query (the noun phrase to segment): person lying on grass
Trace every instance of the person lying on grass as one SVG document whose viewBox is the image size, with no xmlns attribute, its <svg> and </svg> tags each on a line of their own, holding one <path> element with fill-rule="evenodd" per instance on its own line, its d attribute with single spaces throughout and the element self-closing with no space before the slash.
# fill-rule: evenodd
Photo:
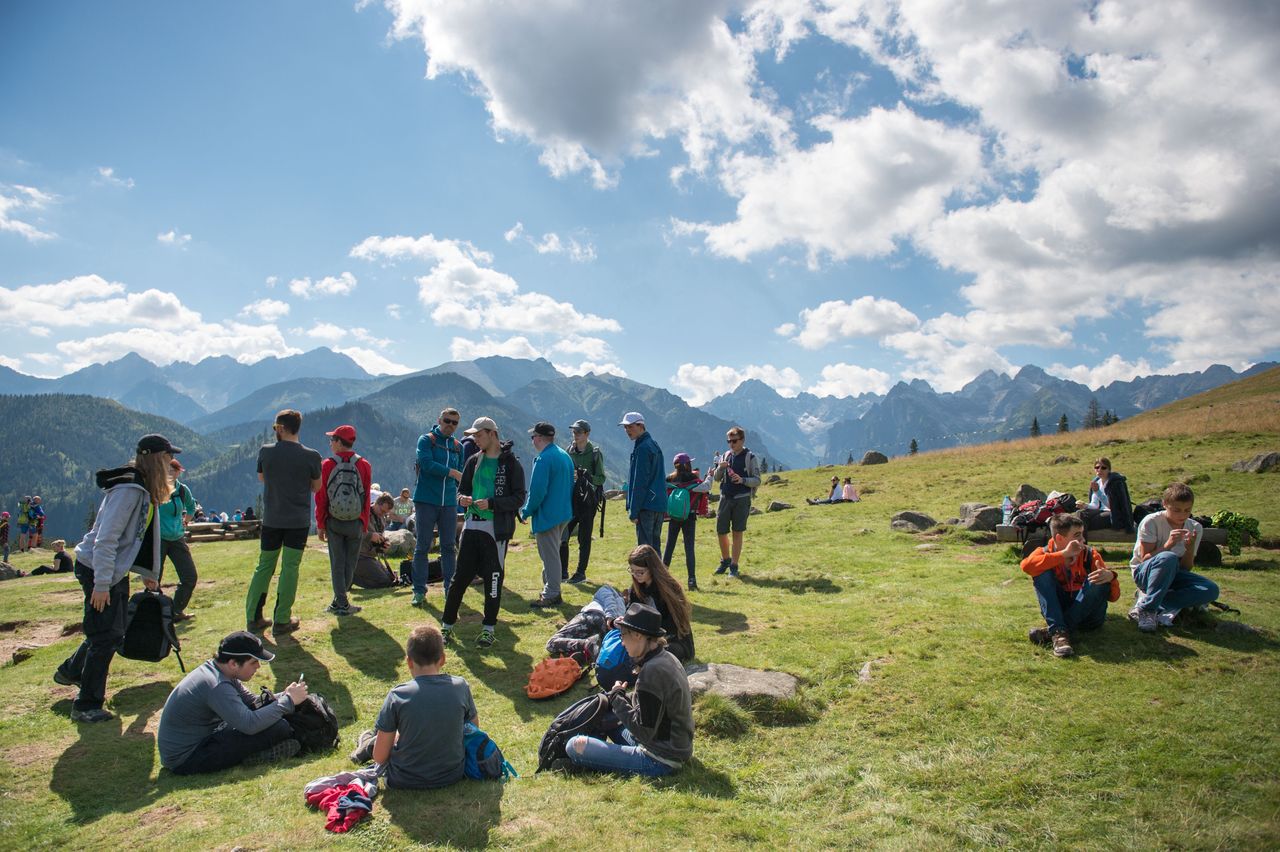
<svg viewBox="0 0 1280 852">
<path fill-rule="evenodd" d="M 253 678 L 262 662 L 271 662 L 275 655 L 264 648 L 261 639 L 247 631 L 232 632 L 221 641 L 217 656 L 187 674 L 169 696 L 162 711 L 157 738 L 162 765 L 179 775 L 215 772 L 243 763 L 272 762 L 299 754 L 300 745 L 284 717 L 309 696 L 305 682 L 294 682 L 276 696 L 277 700 L 255 710 L 255 698 L 242 683 Z"/>
<path fill-rule="evenodd" d="M 1129 616 L 1142 632 L 1155 632 L 1161 625 L 1170 626 L 1181 610 L 1205 606 L 1218 598 L 1219 588 L 1213 581 L 1190 571 L 1203 536 L 1203 526 L 1191 517 L 1195 496 L 1189 486 L 1180 482 L 1169 485 L 1162 497 L 1163 511 L 1147 515 L 1139 524 L 1131 562 L 1131 571 L 1139 593 Z"/>
<path fill-rule="evenodd" d="M 609 705 L 622 726 L 609 736 L 614 742 L 584 735 L 573 736 L 565 746 L 571 766 L 590 770 L 662 777 L 676 772 L 692 757 L 694 728 L 688 679 L 682 665 L 666 648 L 661 616 L 656 609 L 641 603 L 633 603 L 616 623 L 627 652 L 637 663 L 638 676 L 634 690 L 628 694 L 625 681 L 618 681 L 608 695 Z"/>
<path fill-rule="evenodd" d="M 1095 630 L 1103 625 L 1107 604 L 1118 600 L 1120 592 L 1116 573 L 1107 567 L 1098 552 L 1084 543 L 1084 522 L 1075 514 L 1058 514 L 1050 522 L 1052 538 L 1045 546 L 1037 548 L 1021 562 L 1022 570 L 1032 577 L 1033 585 L 1046 626 L 1030 630 L 1029 639 L 1036 644 L 1052 644 L 1054 656 L 1065 657 L 1074 654 L 1070 636 L 1071 632 Z"/>
</svg>

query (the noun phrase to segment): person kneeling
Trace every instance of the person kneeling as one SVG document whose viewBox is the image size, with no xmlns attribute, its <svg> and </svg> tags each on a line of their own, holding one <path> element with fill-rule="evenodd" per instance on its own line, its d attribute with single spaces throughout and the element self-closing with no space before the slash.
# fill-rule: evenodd
<svg viewBox="0 0 1280 852">
<path fill-rule="evenodd" d="M 571 738 L 566 745 L 566 752 L 573 765 L 586 769 L 652 776 L 664 776 L 675 772 L 692 757 L 694 728 L 688 678 L 681 664 L 666 648 L 661 616 L 657 610 L 644 604 L 633 603 L 616 623 L 627 652 L 637 663 L 638 676 L 634 690 L 628 695 L 625 682 L 617 682 L 608 695 L 609 705 L 622 725 L 611 737 L 613 743 L 581 734 Z"/>
<path fill-rule="evenodd" d="M 261 664 L 275 659 L 258 637 L 244 630 L 227 635 L 220 644 L 217 656 L 191 672 L 173 689 L 163 708 L 157 738 L 162 765 L 179 775 L 215 772 L 243 763 L 266 763 L 297 755 L 301 747 L 284 717 L 309 696 L 305 682 L 291 683 L 274 701 L 256 710 L 254 697 L 242 683 L 255 676 Z"/>
<path fill-rule="evenodd" d="M 1070 632 L 1093 630 L 1103 626 L 1108 602 L 1118 601 L 1120 592 L 1116 573 L 1106 567 L 1100 553 L 1084 544 L 1084 523 L 1077 515 L 1059 514 L 1050 521 L 1052 539 L 1025 558 L 1020 566 L 1031 578 L 1047 627 L 1033 629 L 1029 634 L 1030 640 L 1038 644 L 1052 644 L 1054 656 L 1065 657 L 1074 653 L 1070 640 Z"/>
</svg>

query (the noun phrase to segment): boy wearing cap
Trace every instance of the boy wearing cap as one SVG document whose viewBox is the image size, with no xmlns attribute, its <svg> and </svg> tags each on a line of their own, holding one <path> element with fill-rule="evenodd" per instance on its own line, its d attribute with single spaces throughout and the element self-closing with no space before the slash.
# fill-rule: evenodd
<svg viewBox="0 0 1280 852">
<path fill-rule="evenodd" d="M 275 656 L 264 648 L 260 639 L 246 630 L 230 634 L 221 641 L 217 655 L 186 675 L 166 699 L 160 720 L 157 739 L 162 765 L 179 775 L 215 772 L 244 763 L 272 762 L 296 755 L 301 748 L 284 716 L 308 697 L 308 690 L 304 682 L 294 682 L 276 696 L 276 701 L 255 709 L 255 698 L 242 683 L 253 678 L 262 662 L 271 662 Z"/>
<path fill-rule="evenodd" d="M 629 516 L 636 528 L 637 546 L 648 544 L 661 553 L 662 524 L 666 508 L 666 486 L 662 451 L 647 430 L 643 414 L 636 412 L 627 412 L 619 423 L 633 443 L 626 494 L 626 504 Z"/>
<path fill-rule="evenodd" d="M 575 513 L 565 530 L 560 548 L 561 578 L 575 585 L 586 581 L 586 570 L 590 556 L 594 521 L 602 495 L 602 488 L 606 477 L 602 453 L 599 447 L 589 440 L 590 426 L 587 421 L 580 419 L 571 424 L 572 441 L 567 448 L 567 452 L 575 467 L 575 478 L 577 470 L 585 470 L 595 490 L 596 500 L 583 507 L 581 516 Z M 569 540 L 576 530 L 578 543 L 578 559 L 576 571 L 571 578 L 568 574 Z"/>
<path fill-rule="evenodd" d="M 371 466 L 366 459 L 354 453 L 353 446 L 356 440 L 356 429 L 350 425 L 343 425 L 326 434 L 330 439 L 331 457 L 323 461 L 321 469 L 322 488 L 315 492 L 315 514 L 319 540 L 327 543 L 330 562 L 333 599 L 326 612 L 338 616 L 353 615 L 362 608 L 349 603 L 348 592 L 352 585 L 364 535 L 369 525 L 370 502 L 366 497 L 371 491 Z"/>
<path fill-rule="evenodd" d="M 259 561 L 251 580 L 246 598 L 246 620 L 249 631 L 261 630 L 270 625 L 277 636 L 297 630 L 300 621 L 290 614 L 296 595 L 299 569 L 311 523 L 312 494 L 321 490 L 321 455 L 298 440 L 303 417 L 297 410 L 287 409 L 278 413 L 272 426 L 277 440 L 260 448 L 257 465 L 259 479 L 263 484 L 263 512 Z M 272 620 L 265 619 L 263 613 L 271 580 L 278 562 L 282 565 Z"/>
<path fill-rule="evenodd" d="M 555 426 L 541 420 L 528 430 L 537 454 L 533 463 L 527 497 L 519 513 L 521 519 L 531 520 L 543 569 L 543 588 L 540 598 L 530 603 L 530 607 L 539 608 L 555 606 L 562 603 L 560 545 L 567 523 L 572 517 L 572 490 L 574 478 L 574 465 L 567 452 L 554 443 Z"/>
</svg>

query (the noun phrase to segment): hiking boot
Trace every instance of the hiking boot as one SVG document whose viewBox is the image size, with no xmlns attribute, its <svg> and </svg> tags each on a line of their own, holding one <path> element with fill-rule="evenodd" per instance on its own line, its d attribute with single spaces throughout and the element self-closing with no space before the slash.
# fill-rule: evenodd
<svg viewBox="0 0 1280 852">
<path fill-rule="evenodd" d="M 344 606 L 340 606 L 334 603 L 332 603 L 323 610 L 324 613 L 334 615 L 348 615 L 349 613 L 348 607 Z"/>
<path fill-rule="evenodd" d="M 454 627 L 441 627 L 442 642 L 446 645 L 450 645 L 454 643 L 455 640 Z"/>
<path fill-rule="evenodd" d="M 1074 654 L 1074 650 L 1070 643 L 1069 637 L 1066 631 L 1058 631 L 1052 635 L 1053 656 L 1061 658 L 1070 656 Z"/>
<path fill-rule="evenodd" d="M 252 754 L 243 761 L 243 765 L 253 765 L 278 762 L 298 755 L 301 750 L 301 744 L 297 739 L 288 738 L 267 749 Z"/>
<path fill-rule="evenodd" d="M 735 564 L 731 564 L 729 568 L 729 577 L 734 579 L 740 578 L 739 567 Z"/>
<path fill-rule="evenodd" d="M 75 722 L 92 723 L 105 722 L 114 719 L 114 714 L 102 708 L 87 710 L 73 710 L 71 713 L 71 719 Z"/>
<path fill-rule="evenodd" d="M 570 775 L 581 772 L 580 767 L 567 757 L 562 758 L 557 758 L 551 761 L 548 768 L 552 771 Z"/>
<path fill-rule="evenodd" d="M 562 597 L 558 595 L 550 598 L 540 597 L 534 601 L 530 602 L 529 606 L 532 608 L 551 608 L 562 604 Z"/>
<path fill-rule="evenodd" d="M 300 626 L 300 620 L 296 617 L 291 617 L 288 622 L 275 622 L 272 627 L 272 633 L 275 635 L 284 635 L 298 630 Z"/>
<path fill-rule="evenodd" d="M 1158 612 L 1142 610 L 1137 613 L 1136 621 L 1139 631 L 1147 633 L 1153 633 L 1157 631 L 1159 627 L 1159 621 Z"/>
<path fill-rule="evenodd" d="M 63 673 L 61 669 L 56 669 L 53 675 L 53 679 L 55 683 L 65 686 L 80 686 L 80 682 L 78 678 L 74 679 Z"/>
<path fill-rule="evenodd" d="M 731 564 L 731 559 L 722 559 L 717 568 L 713 573 L 716 575 L 723 575 L 729 568 Z"/>
<path fill-rule="evenodd" d="M 1048 645 L 1051 640 L 1051 636 L 1047 627 L 1038 627 L 1029 631 L 1028 636 L 1029 641 L 1038 645 Z"/>
<path fill-rule="evenodd" d="M 269 619 L 263 618 L 258 618 L 247 624 L 247 630 L 250 632 L 259 632 L 271 626 L 273 622 Z"/>
<path fill-rule="evenodd" d="M 494 632 L 489 630 L 482 630 L 474 645 L 479 649 L 487 649 L 493 646 L 497 640 Z"/>
<path fill-rule="evenodd" d="M 425 593 L 414 592 L 411 602 L 411 606 L 416 607 L 424 607 L 426 598 Z"/>
<path fill-rule="evenodd" d="M 355 747 L 349 755 L 349 759 L 355 764 L 362 765 L 369 763 L 372 759 L 372 753 L 376 736 L 374 729 L 367 729 L 358 735 Z"/>
<path fill-rule="evenodd" d="M 687 583 L 687 591 L 697 591 L 698 587 L 696 579 L 690 578 Z"/>
<path fill-rule="evenodd" d="M 574 573 L 567 581 L 571 584 L 580 584 L 586 582 L 586 576 L 584 572 L 579 571 Z"/>
</svg>

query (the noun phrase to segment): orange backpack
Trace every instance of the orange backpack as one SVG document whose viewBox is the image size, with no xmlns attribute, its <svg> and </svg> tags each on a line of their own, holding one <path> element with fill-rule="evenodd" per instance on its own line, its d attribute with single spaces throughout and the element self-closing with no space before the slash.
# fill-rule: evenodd
<svg viewBox="0 0 1280 852">
<path fill-rule="evenodd" d="M 530 675 L 528 683 L 525 688 L 527 696 L 533 699 L 543 699 L 558 695 L 570 689 L 582 676 L 587 671 L 578 661 L 571 657 L 562 657 L 544 659 L 536 665 Z"/>
</svg>

